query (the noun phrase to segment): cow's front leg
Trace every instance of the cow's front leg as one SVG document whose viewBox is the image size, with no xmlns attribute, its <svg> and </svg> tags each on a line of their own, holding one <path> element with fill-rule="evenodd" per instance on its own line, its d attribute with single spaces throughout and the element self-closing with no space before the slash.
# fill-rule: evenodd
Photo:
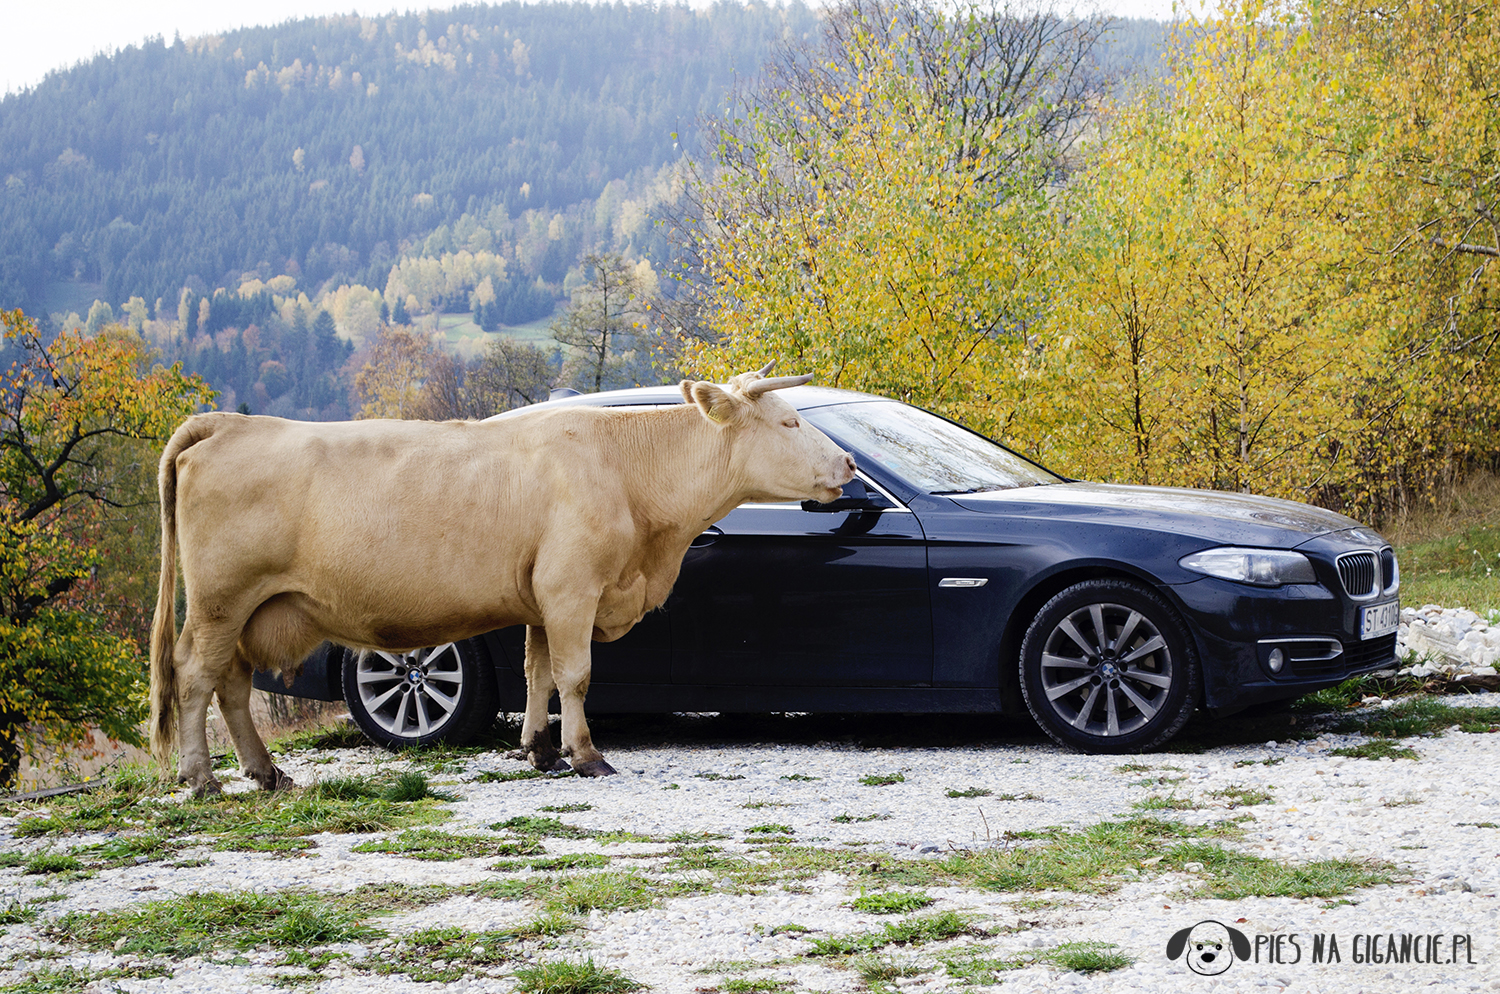
<svg viewBox="0 0 1500 994">
<path fill-rule="evenodd" d="M 547 628 L 528 625 L 525 652 L 525 668 L 527 683 L 527 698 L 518 758 L 528 759 L 535 769 L 547 772 L 567 771 L 569 767 L 552 743 L 548 727 L 548 704 L 555 687 Z"/>
<path fill-rule="evenodd" d="M 579 775 L 592 777 L 612 775 L 616 772 L 593 745 L 584 710 L 584 702 L 590 681 L 592 624 L 589 618 L 581 629 L 571 626 L 564 630 L 552 627 L 550 649 L 553 676 L 558 689 L 562 722 L 563 753 L 572 759 L 573 768 Z"/>
<path fill-rule="evenodd" d="M 295 786 L 293 779 L 275 766 L 252 721 L 249 706 L 252 684 L 250 666 L 237 654 L 216 688 L 219 705 L 243 772 L 257 782 L 262 789 L 269 790 L 288 789 Z"/>
</svg>

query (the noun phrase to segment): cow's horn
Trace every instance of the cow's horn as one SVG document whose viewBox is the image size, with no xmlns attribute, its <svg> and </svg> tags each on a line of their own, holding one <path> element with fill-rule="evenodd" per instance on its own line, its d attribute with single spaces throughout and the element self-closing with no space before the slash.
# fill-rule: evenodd
<svg viewBox="0 0 1500 994">
<path fill-rule="evenodd" d="M 745 393 L 751 398 L 755 398 L 769 391 L 804 385 L 813 379 L 812 373 L 802 375 L 778 377 L 761 379 L 753 382 L 746 388 Z"/>
<path fill-rule="evenodd" d="M 764 377 L 772 370 L 775 365 L 777 360 L 773 358 L 771 361 L 766 364 L 763 368 L 759 370 L 757 375 Z"/>
</svg>

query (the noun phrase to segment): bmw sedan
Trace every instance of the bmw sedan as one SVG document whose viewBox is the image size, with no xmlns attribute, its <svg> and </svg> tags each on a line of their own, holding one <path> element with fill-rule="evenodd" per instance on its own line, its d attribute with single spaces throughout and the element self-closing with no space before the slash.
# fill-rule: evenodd
<svg viewBox="0 0 1500 994">
<path fill-rule="evenodd" d="M 745 504 L 695 539 L 670 599 L 617 642 L 594 644 L 589 712 L 992 712 L 1030 716 L 1060 744 L 1091 752 L 1134 752 L 1165 744 L 1199 707 L 1219 715 L 1298 696 L 1394 663 L 1399 577 L 1393 550 L 1377 533 L 1350 518 L 1301 503 L 1242 494 L 1067 480 L 951 421 L 892 399 L 807 385 L 781 395 L 857 460 L 859 474 L 833 503 Z M 353 717 L 370 738 L 390 748 L 462 740 L 483 731 L 498 713 L 524 707 L 523 628 L 399 654 L 319 647 L 289 688 L 268 673 L 255 675 L 261 689 L 347 703 Z M 546 403 L 631 407 L 682 403 L 675 386 L 575 396 Z"/>
</svg>

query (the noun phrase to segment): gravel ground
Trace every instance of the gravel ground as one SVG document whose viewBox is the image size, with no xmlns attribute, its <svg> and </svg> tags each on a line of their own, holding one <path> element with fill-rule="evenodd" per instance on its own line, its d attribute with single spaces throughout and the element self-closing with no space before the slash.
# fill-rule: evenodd
<svg viewBox="0 0 1500 994">
<path fill-rule="evenodd" d="M 756 826 L 783 824 L 801 846 L 921 862 L 1037 844 L 1017 834 L 1152 816 L 1196 826 L 1242 818 L 1224 848 L 1293 864 L 1333 859 L 1395 863 L 1393 881 L 1335 897 L 1207 899 L 1186 894 L 1214 873 L 1195 862 L 1164 871 L 1152 860 L 1114 868 L 1103 894 L 988 889 L 981 880 L 918 888 L 935 901 L 915 917 L 955 911 L 974 927 L 973 935 L 881 950 L 887 978 L 858 958 L 809 956 L 814 940 L 876 932 L 899 918 L 851 908 L 863 881 L 832 872 L 750 888 L 706 871 L 668 871 L 669 842 L 546 838 L 547 854 L 601 853 L 612 869 L 643 873 L 664 893 L 670 879 L 691 880 L 700 888 L 636 910 L 590 911 L 580 930 L 517 944 L 506 962 L 442 983 L 371 971 L 370 961 L 393 956 L 394 943 L 345 943 L 310 970 L 284 966 L 285 951 L 266 946 L 157 962 L 162 977 L 119 976 L 145 961 L 45 935 L 45 925 L 63 915 L 140 906 L 177 895 L 222 891 L 343 893 L 365 883 L 461 884 L 538 876 L 490 870 L 494 856 L 435 863 L 350 848 L 395 833 L 321 834 L 303 858 L 196 848 L 182 852 L 205 865 L 172 867 L 160 861 L 101 871 L 78 880 L 0 869 L 0 906 L 38 908 L 40 919 L 7 925 L 0 940 L 0 990 L 361 992 L 517 990 L 517 967 L 586 957 L 658 992 L 979 990 L 941 962 L 959 951 L 1022 964 L 986 979 L 1008 992 L 1213 990 L 1402 991 L 1433 985 L 1452 990 L 1500 990 L 1500 782 L 1500 735 L 1458 731 L 1401 741 L 1421 758 L 1371 760 L 1330 755 L 1366 738 L 1329 733 L 1296 741 L 1287 736 L 1308 721 L 1283 714 L 1229 723 L 1200 720 L 1184 734 L 1189 751 L 1127 757 L 1087 756 L 1062 750 L 1023 726 L 969 718 L 679 718 L 597 721 L 594 735 L 621 775 L 604 780 L 554 778 L 480 783 L 482 774 L 523 768 L 497 750 L 466 755 L 431 773 L 433 783 L 458 795 L 443 830 L 495 836 L 487 826 L 512 817 L 541 814 L 583 828 L 655 837 L 712 832 L 724 854 L 760 858 Z M 469 894 L 379 919 L 393 937 L 440 926 L 503 931 L 537 915 L 538 898 L 497 899 Z M 1217 976 L 1202 976 L 1165 954 L 1172 933 L 1211 918 L 1239 930 L 1252 942 L 1252 957 Z M 370 748 L 299 751 L 282 760 L 299 784 L 404 767 L 407 761 Z M 1077 973 L 1046 957 L 1061 944 L 1105 942 L 1134 961 L 1120 969 Z M 1437 936 L 1438 962 L 1368 962 L 1366 936 Z M 109 834 L 16 839 L 16 816 L 0 818 L 0 855 L 98 843 Z M 1311 963 L 1313 936 L 1336 936 L 1340 962 Z M 1500 693 L 1443 698 L 1449 704 L 1496 707 Z M 869 787 L 860 778 L 898 773 L 899 782 Z"/>
</svg>

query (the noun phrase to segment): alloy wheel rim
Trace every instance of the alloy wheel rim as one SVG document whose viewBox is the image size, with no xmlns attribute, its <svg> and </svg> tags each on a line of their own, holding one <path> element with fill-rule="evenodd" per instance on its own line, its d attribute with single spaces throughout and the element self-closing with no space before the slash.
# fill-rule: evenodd
<svg viewBox="0 0 1500 994">
<path fill-rule="evenodd" d="M 1042 690 L 1049 707 L 1063 722 L 1086 735 L 1114 738 L 1137 730 L 1156 717 L 1164 707 L 1174 680 L 1173 658 L 1163 634 L 1144 613 L 1121 604 L 1096 603 L 1076 609 L 1054 627 L 1043 646 L 1040 669 Z"/>
<path fill-rule="evenodd" d="M 356 667 L 356 682 L 360 701 L 369 717 L 387 733 L 400 738 L 418 739 L 440 730 L 453 718 L 462 698 L 464 679 L 462 662 L 456 643 L 449 643 L 400 654 L 378 650 L 362 653 Z"/>
</svg>

